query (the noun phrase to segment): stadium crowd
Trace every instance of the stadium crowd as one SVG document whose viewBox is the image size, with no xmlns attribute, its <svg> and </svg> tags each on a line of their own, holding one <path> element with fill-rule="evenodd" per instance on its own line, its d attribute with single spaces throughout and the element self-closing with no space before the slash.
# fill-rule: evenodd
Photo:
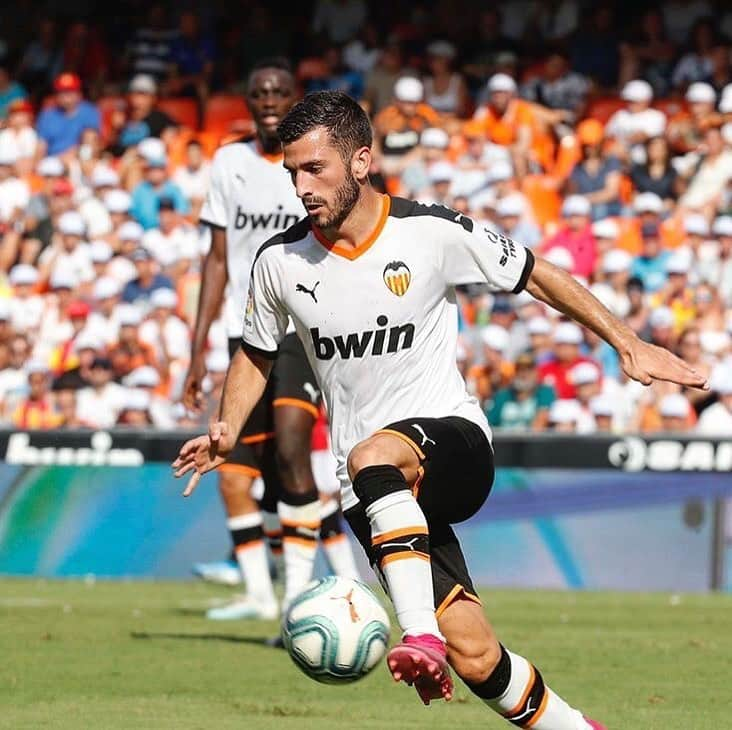
<svg viewBox="0 0 732 730">
<path fill-rule="evenodd" d="M 81 12 L 28 14 L 26 34 L 4 22 L 0 66 L 0 423 L 20 428 L 194 427 L 206 422 L 210 413 L 188 414 L 179 402 L 209 231 L 198 223 L 212 154 L 219 145 L 254 131 L 244 98 L 246 72 L 258 58 L 282 53 L 290 59 L 302 92 L 338 88 L 357 98 L 371 116 L 375 132 L 373 182 L 387 192 L 450 206 L 501 236 L 510 236 L 569 271 L 643 338 L 673 350 L 710 377 L 711 392 L 687 391 L 661 382 L 645 387 L 625 379 L 613 349 L 529 296 L 496 294 L 476 286 L 461 287 L 459 367 L 495 428 L 592 432 L 687 432 L 732 436 L 732 11 L 706 0 L 638 4 L 629 18 L 619 4 L 571 0 L 498 2 L 480 10 L 469 3 L 393 3 L 375 9 L 362 0 L 315 0 L 290 21 L 278 17 L 269 4 L 243 3 L 231 18 L 218 8 L 156 4 L 111 26 Z M 207 386 L 212 409 L 227 367 L 226 332 L 218 321 L 210 333 Z"/>
</svg>

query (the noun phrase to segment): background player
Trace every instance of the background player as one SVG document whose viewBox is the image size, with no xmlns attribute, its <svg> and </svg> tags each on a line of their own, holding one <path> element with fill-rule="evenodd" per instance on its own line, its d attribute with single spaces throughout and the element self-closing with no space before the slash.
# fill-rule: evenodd
<svg viewBox="0 0 732 730">
<path fill-rule="evenodd" d="M 535 257 L 522 245 L 479 226 L 455 211 L 379 195 L 368 183 L 372 138 L 370 123 L 357 103 L 339 92 L 320 92 L 295 106 L 279 126 L 286 166 L 310 217 L 261 247 L 252 270 L 242 346 L 230 364 L 218 422 L 210 425 L 209 434 L 186 442 L 173 465 L 178 476 L 194 471 L 183 495 L 191 494 L 202 474 L 219 465 L 234 446 L 239 429 L 262 393 L 291 315 L 322 387 L 330 416 L 334 450 L 344 482 L 344 509 L 384 583 L 404 634 L 387 659 L 394 677 L 415 685 L 424 702 L 453 696 L 448 661 L 474 694 L 515 725 L 543 730 L 586 730 L 603 726 L 585 718 L 550 689 L 535 666 L 499 643 L 481 608 L 451 524 L 471 517 L 486 499 L 494 473 L 489 424 L 474 398 L 468 394 L 455 362 L 457 327 L 454 286 L 480 280 L 496 290 L 519 292 L 523 289 L 585 325 L 617 349 L 626 375 L 648 385 L 657 378 L 695 387 L 707 387 L 704 379 L 672 353 L 642 341 L 565 271 Z M 299 295 L 296 283 L 321 281 L 317 304 Z"/>
<path fill-rule="evenodd" d="M 338 506 L 330 499 L 320 502 L 311 468 L 311 435 L 321 399 L 315 381 L 296 334 L 287 337 L 267 392 L 247 422 L 237 447 L 220 470 L 219 483 L 235 553 L 247 586 L 247 595 L 207 612 L 210 618 L 225 619 L 254 617 L 272 618 L 278 614 L 263 537 L 266 533 L 275 552 L 281 547 L 285 570 L 285 601 L 298 592 L 311 577 L 319 533 L 330 539 L 325 543 L 334 571 L 350 575 L 356 574 L 349 543 L 342 531 Z M 251 260 L 265 238 L 297 221 L 303 210 L 281 166 L 282 152 L 275 129 L 296 99 L 295 82 L 287 61 L 267 58 L 254 67 L 248 81 L 247 102 L 257 129 L 255 139 L 233 142 L 218 149 L 212 164 L 210 189 L 200 219 L 211 227 L 212 246 L 203 264 L 201 292 L 191 347 L 191 365 L 184 384 L 184 404 L 193 410 L 201 408 L 206 342 L 212 321 L 219 315 L 225 290 L 224 314 L 232 352 L 239 342 Z M 251 494 L 252 482 L 261 474 L 266 485 L 262 512 Z"/>
</svg>

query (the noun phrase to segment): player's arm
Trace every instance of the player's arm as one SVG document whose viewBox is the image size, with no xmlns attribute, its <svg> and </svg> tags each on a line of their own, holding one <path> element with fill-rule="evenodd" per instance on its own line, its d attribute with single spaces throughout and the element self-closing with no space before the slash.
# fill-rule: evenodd
<svg viewBox="0 0 732 730">
<path fill-rule="evenodd" d="M 641 340 L 629 326 L 617 318 L 590 292 L 565 271 L 538 257 L 527 280 L 526 290 L 536 298 L 548 304 L 594 332 L 613 347 L 618 352 L 623 370 L 630 377 L 648 386 L 654 380 L 665 380 L 687 386 L 708 389 L 706 378 L 695 371 L 690 365 L 667 350 Z"/>
</svg>

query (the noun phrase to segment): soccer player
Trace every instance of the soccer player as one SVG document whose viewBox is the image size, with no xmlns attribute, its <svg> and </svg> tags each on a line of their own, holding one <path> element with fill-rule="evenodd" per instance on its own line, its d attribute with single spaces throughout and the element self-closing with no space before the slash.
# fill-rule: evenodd
<svg viewBox="0 0 732 730">
<path fill-rule="evenodd" d="M 278 125 L 286 167 L 308 216 L 260 247 L 252 269 L 242 341 L 229 367 L 218 420 L 210 425 L 208 434 L 186 441 L 173 465 L 177 477 L 192 472 L 183 494 L 190 495 L 202 475 L 221 464 L 233 448 L 241 426 L 263 391 L 291 316 L 324 393 L 342 488 L 344 513 L 391 598 L 403 635 L 386 659 L 394 678 L 414 685 L 424 703 L 453 695 L 448 663 L 476 696 L 515 725 L 543 730 L 587 730 L 603 726 L 586 718 L 549 688 L 535 665 L 500 643 L 483 613 L 452 526 L 473 516 L 488 496 L 494 471 L 490 428 L 481 408 L 468 393 L 456 365 L 457 316 L 455 286 L 480 281 L 494 289 L 520 293 L 523 289 L 589 328 L 616 348 L 626 375 L 647 384 L 658 378 L 696 387 L 707 387 L 705 380 L 672 353 L 642 341 L 570 275 L 537 257 L 517 242 L 494 233 L 455 211 L 379 194 L 369 185 L 372 133 L 368 118 L 356 102 L 338 91 L 306 95 Z"/>
<path fill-rule="evenodd" d="M 272 584 L 263 536 L 266 530 L 274 553 L 281 545 L 285 576 L 285 603 L 310 581 L 320 531 L 328 538 L 328 556 L 335 572 L 354 574 L 355 568 L 351 549 L 340 524 L 340 510 L 332 499 L 320 501 L 311 469 L 311 433 L 319 412 L 320 393 L 300 342 L 294 332 L 285 337 L 269 387 L 247 421 L 236 448 L 219 471 L 219 485 L 237 561 L 247 585 L 247 594 L 224 606 L 212 608 L 207 614 L 212 619 L 275 618 L 279 611 Z M 239 348 L 249 274 L 254 256 L 263 242 L 278 230 L 286 229 L 302 215 L 302 208 L 282 166 L 282 149 L 275 129 L 296 99 L 295 82 L 287 61 L 267 58 L 256 65 L 248 80 L 247 101 L 256 126 L 256 138 L 223 145 L 213 158 L 209 191 L 200 218 L 211 227 L 212 244 L 203 264 L 202 285 L 191 348 L 190 367 L 184 385 L 184 405 L 195 410 L 201 407 L 206 339 L 213 320 L 218 314 L 227 289 L 224 313 L 232 353 Z M 262 507 L 250 496 L 252 482 L 261 474 L 267 487 Z"/>
</svg>

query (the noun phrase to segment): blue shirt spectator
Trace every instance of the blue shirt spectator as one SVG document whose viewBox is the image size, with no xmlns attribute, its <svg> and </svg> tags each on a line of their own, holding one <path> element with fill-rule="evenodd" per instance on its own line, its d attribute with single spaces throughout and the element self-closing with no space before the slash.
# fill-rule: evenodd
<svg viewBox="0 0 732 730">
<path fill-rule="evenodd" d="M 189 211 L 189 203 L 182 191 L 175 183 L 166 179 L 160 182 L 148 178 L 139 183 L 132 192 L 132 199 L 131 214 L 142 226 L 146 230 L 158 227 L 159 217 L 160 204 L 171 205 L 176 212 L 186 215 Z M 163 176 L 165 172 L 163 167 Z"/>
<path fill-rule="evenodd" d="M 12 80 L 7 67 L 0 63 L 0 119 L 6 119 L 8 107 L 12 101 L 28 97 L 26 90 L 17 82 Z"/>
<path fill-rule="evenodd" d="M 667 261 L 671 252 L 661 250 L 660 232 L 657 223 L 646 223 L 641 227 L 642 247 L 641 254 L 633 260 L 631 267 L 631 276 L 639 278 L 643 282 L 644 290 L 648 293 L 654 293 L 663 287 L 667 280 Z"/>
<path fill-rule="evenodd" d="M 155 289 L 162 288 L 175 289 L 174 285 L 168 277 L 154 271 L 155 262 L 153 256 L 147 249 L 140 247 L 133 252 L 131 257 L 137 269 L 138 276 L 127 283 L 123 289 L 121 298 L 125 303 L 148 305 L 151 294 Z"/>
</svg>

